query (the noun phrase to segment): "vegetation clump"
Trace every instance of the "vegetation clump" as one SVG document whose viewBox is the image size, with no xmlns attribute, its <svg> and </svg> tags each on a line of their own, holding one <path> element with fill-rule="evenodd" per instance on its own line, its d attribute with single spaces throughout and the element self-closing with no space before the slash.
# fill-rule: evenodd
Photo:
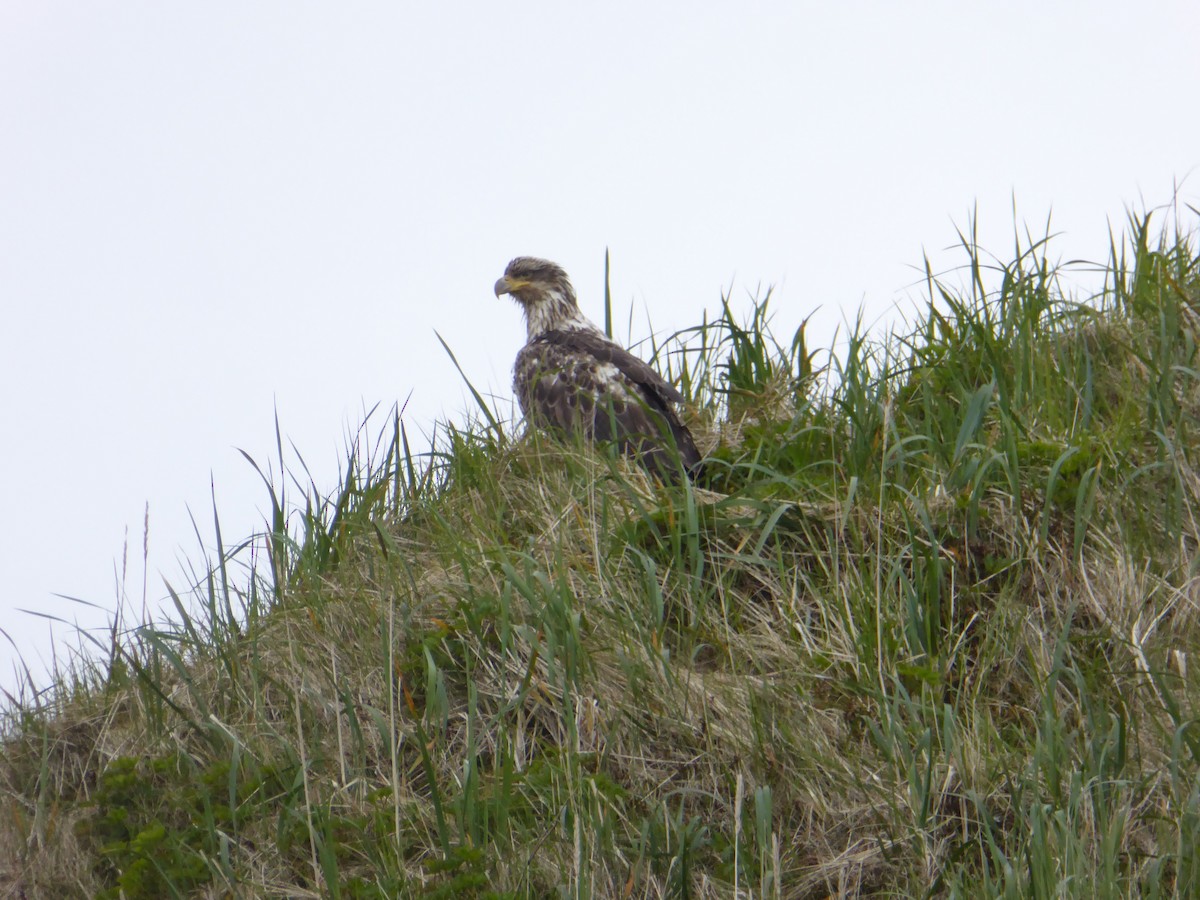
<svg viewBox="0 0 1200 900">
<path fill-rule="evenodd" d="M 442 427 L 427 454 L 416 453 L 397 413 L 379 442 L 352 445 L 338 490 L 326 497 L 310 486 L 300 503 L 265 471 L 273 515 L 263 536 L 219 551 L 169 623 L 115 621 L 103 652 L 77 661 L 47 692 L 22 691 L 5 705 L 0 763 L 0 889 L 24 897 L 290 896 L 373 897 L 1195 896 L 1200 890 L 1200 753 L 1196 653 L 1200 646 L 1200 434 L 1200 256 L 1194 232 L 1153 233 L 1149 214 L 1112 241 L 1103 290 L 1082 302 L 1068 296 L 1046 239 L 1020 241 L 1011 262 L 990 264 L 969 233 L 961 286 L 927 269 L 927 299 L 915 324 L 878 338 L 856 326 L 831 350 L 811 350 L 803 328 L 777 341 L 764 299 L 741 321 L 726 298 L 718 317 L 651 349 L 688 398 L 694 434 L 709 454 L 702 485 L 661 485 L 617 456 L 515 434 L 481 398 L 478 421 Z"/>
</svg>

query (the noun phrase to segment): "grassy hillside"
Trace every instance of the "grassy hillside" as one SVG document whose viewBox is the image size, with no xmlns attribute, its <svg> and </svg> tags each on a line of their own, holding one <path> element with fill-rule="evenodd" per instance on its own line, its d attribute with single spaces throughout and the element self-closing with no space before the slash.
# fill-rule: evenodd
<svg viewBox="0 0 1200 900">
<path fill-rule="evenodd" d="M 1194 896 L 1200 892 L 1200 622 L 1200 360 L 1200 258 L 1194 233 L 1160 228 L 1147 215 L 1112 240 L 1104 293 L 1083 303 L 1064 295 L 1047 241 L 1019 242 L 1011 262 L 993 262 L 964 235 L 964 267 L 944 282 L 930 272 L 928 304 L 911 326 L 883 336 L 851 331 L 830 350 L 769 331 L 766 299 L 745 314 L 732 308 L 652 349 L 659 367 L 681 381 L 699 441 L 713 453 L 702 488 L 660 486 L 614 457 L 516 432 L 481 401 L 475 423 L 443 426 L 429 453 L 418 452 L 398 417 L 380 444 L 351 450 L 341 486 L 324 500 L 289 477 L 265 477 L 275 513 L 267 534 L 229 550 L 178 604 L 173 625 L 115 623 L 110 642 L 42 694 L 11 698 L 4 711 L 0 788 L 0 892 L 29 897 L 455 897 Z"/>
</svg>

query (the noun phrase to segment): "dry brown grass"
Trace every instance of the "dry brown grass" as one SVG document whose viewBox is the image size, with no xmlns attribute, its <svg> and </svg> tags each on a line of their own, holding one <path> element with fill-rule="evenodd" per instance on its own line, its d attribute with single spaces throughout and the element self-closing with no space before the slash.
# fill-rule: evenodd
<svg viewBox="0 0 1200 900">
<path fill-rule="evenodd" d="M 1189 896 L 1199 882 L 1200 772 L 1195 650 L 1200 643 L 1197 501 L 1196 251 L 1188 240 L 1113 266 L 1114 288 L 1099 314 L 1047 299 L 1053 280 L 1028 258 L 1013 263 L 1004 291 L 948 313 L 940 336 L 854 345 L 817 381 L 807 351 L 755 356 L 771 342 L 714 343 L 698 372 L 725 373 L 737 403 L 707 381 L 692 390 L 718 441 L 711 490 L 660 486 L 621 460 L 481 428 L 447 434 L 425 477 L 399 438 L 385 459 L 366 457 L 328 504 L 310 503 L 285 544 L 281 530 L 256 545 L 280 583 L 218 567 L 195 595 L 192 619 L 117 630 L 116 650 L 63 676 L 55 691 L 7 708 L 0 773 L 0 890 L 11 896 L 607 896 L 620 897 L 1029 896 Z"/>
</svg>

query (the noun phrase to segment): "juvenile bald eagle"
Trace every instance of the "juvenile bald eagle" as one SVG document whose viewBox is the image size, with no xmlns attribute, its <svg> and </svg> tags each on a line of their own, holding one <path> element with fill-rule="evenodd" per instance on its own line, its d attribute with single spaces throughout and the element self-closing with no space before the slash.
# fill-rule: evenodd
<svg viewBox="0 0 1200 900">
<path fill-rule="evenodd" d="M 514 369 L 514 389 L 525 417 L 533 423 L 561 435 L 581 435 L 592 441 L 615 442 L 623 453 L 639 460 L 663 480 L 679 481 L 681 468 L 692 475 L 701 459 L 692 436 L 673 408 L 685 398 L 650 366 L 614 342 L 580 312 L 574 290 L 564 270 L 550 261 L 529 257 L 519 257 L 511 261 L 495 286 L 495 295 L 509 294 L 523 307 L 527 325 L 527 343 L 518 353 Z"/>
</svg>

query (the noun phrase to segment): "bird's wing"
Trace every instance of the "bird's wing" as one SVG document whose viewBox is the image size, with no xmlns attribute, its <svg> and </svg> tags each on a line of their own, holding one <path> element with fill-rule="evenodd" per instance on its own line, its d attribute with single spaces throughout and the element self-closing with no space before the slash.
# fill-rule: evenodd
<svg viewBox="0 0 1200 900">
<path fill-rule="evenodd" d="M 668 436 L 685 468 L 690 469 L 701 460 L 693 438 L 672 407 L 672 402 L 683 402 L 683 396 L 644 361 L 597 334 L 567 330 L 547 332 L 525 348 L 518 357 L 517 380 L 523 387 L 523 407 L 543 422 L 568 433 L 581 428 L 593 439 L 618 442 L 624 451 L 641 456 L 664 477 L 673 478 L 676 471 L 670 451 L 665 449 Z M 615 368 L 621 377 L 609 380 L 601 376 L 604 367 Z"/>
<path fill-rule="evenodd" d="M 603 363 L 612 364 L 632 382 L 648 389 L 663 402 L 683 403 L 685 398 L 653 368 L 632 353 L 598 333 L 582 330 L 556 330 L 547 333 L 545 337 L 569 349 L 585 352 Z"/>
</svg>

